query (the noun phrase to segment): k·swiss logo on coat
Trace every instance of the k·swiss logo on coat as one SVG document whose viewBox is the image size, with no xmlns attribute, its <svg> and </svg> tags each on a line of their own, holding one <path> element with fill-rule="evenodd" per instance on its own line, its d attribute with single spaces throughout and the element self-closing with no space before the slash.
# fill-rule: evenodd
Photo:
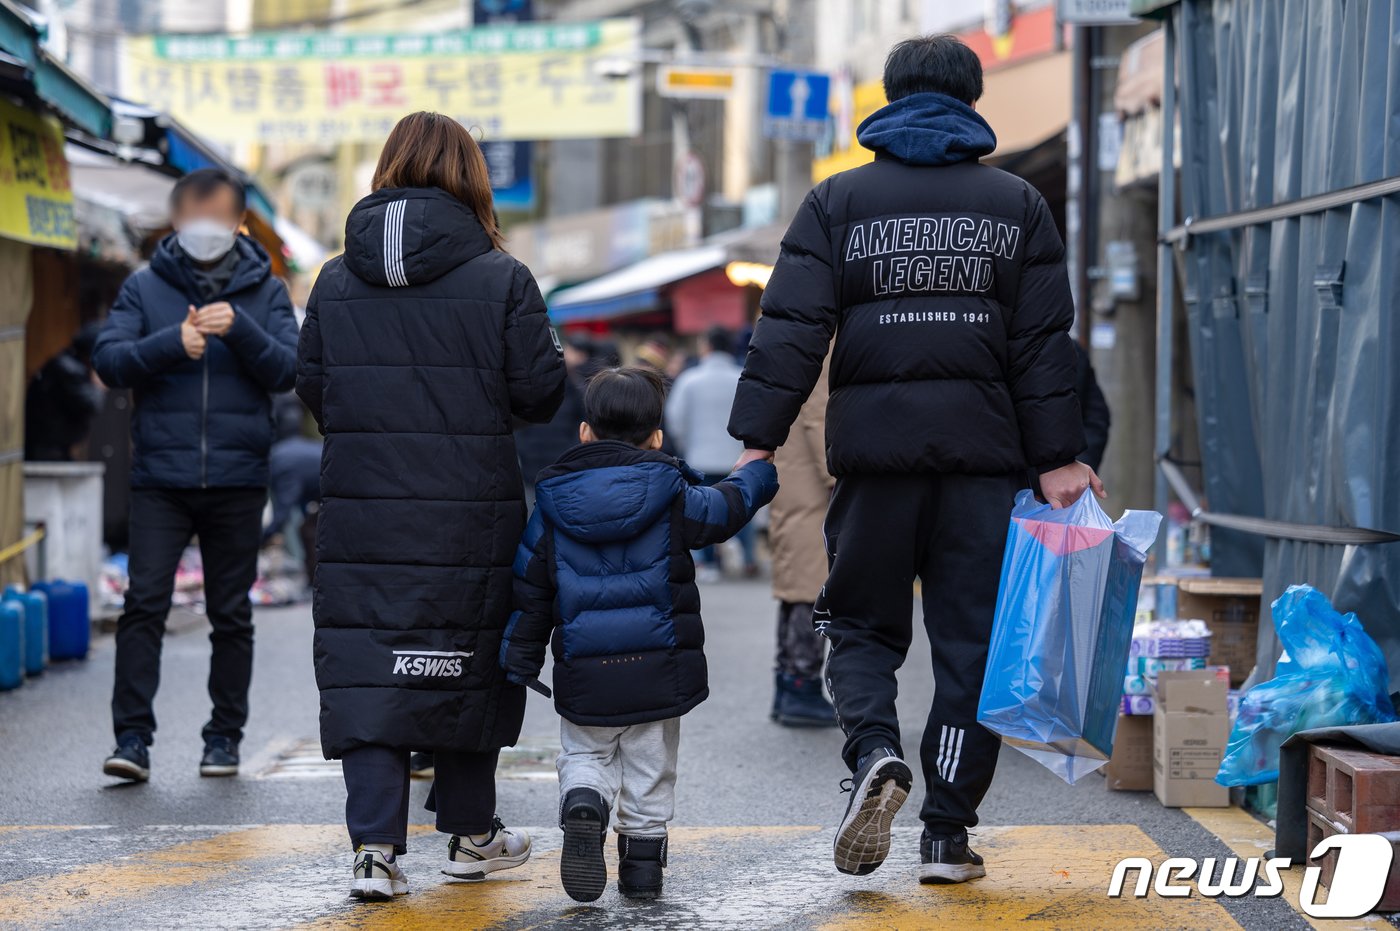
<svg viewBox="0 0 1400 931">
<path fill-rule="evenodd" d="M 460 677 L 463 673 L 463 660 L 472 656 L 471 652 L 394 650 L 394 658 L 393 674 L 423 677 Z"/>
</svg>

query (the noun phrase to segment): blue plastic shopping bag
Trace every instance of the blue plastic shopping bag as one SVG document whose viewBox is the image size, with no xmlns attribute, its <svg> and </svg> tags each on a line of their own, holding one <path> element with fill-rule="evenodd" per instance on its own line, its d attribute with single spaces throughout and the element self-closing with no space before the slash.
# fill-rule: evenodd
<svg viewBox="0 0 1400 931">
<path fill-rule="evenodd" d="M 1272 618 L 1285 654 L 1277 664 L 1275 677 L 1246 691 L 1216 781 L 1226 786 L 1255 785 L 1276 781 L 1279 777 L 1280 746 L 1294 733 L 1314 728 L 1392 722 L 1398 719 L 1389 694 L 1389 675 L 1385 656 L 1354 613 L 1339 613 L 1323 593 L 1307 585 L 1294 585 L 1272 603 Z"/>
<path fill-rule="evenodd" d="M 1010 523 L 978 720 L 1007 743 L 1041 763 L 1070 783 L 1104 765 L 1110 756 L 1122 696 L 1139 586 L 1147 551 L 1156 536 L 1161 516 L 1153 511 L 1127 511 L 1119 521 L 1111 522 L 1089 490 L 1072 506 L 1057 510 L 1036 501 L 1030 489 L 1019 493 Z"/>
</svg>

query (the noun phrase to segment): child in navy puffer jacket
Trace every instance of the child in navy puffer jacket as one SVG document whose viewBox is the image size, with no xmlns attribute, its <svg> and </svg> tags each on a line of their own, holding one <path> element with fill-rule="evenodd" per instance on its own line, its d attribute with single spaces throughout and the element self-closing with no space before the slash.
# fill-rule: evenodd
<svg viewBox="0 0 1400 931">
<path fill-rule="evenodd" d="M 547 642 L 554 648 L 554 701 L 562 717 L 560 758 L 561 823 L 565 836 L 560 870 L 564 888 L 576 901 L 593 901 L 601 895 L 607 878 L 602 849 L 610 812 L 616 801 L 620 892 L 633 899 L 659 896 L 667 851 L 666 827 L 673 814 L 679 717 L 708 697 L 699 596 L 690 550 L 723 542 L 738 532 L 777 491 L 776 471 L 768 461 L 751 462 L 712 487 L 698 486 L 699 475 L 660 450 L 665 387 L 659 375 L 649 369 L 621 368 L 599 372 L 588 385 L 579 444 L 538 475 L 536 506 L 515 560 L 515 609 L 501 646 L 500 661 L 512 680 L 550 694 L 538 681 Z"/>
</svg>

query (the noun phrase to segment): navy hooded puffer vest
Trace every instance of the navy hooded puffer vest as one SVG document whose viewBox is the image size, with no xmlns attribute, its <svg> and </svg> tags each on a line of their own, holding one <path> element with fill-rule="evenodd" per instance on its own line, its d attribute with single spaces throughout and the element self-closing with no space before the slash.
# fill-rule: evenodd
<svg viewBox="0 0 1400 931">
<path fill-rule="evenodd" d="M 516 609 L 501 649 L 501 662 L 516 681 L 528 682 L 539 675 L 546 642 L 553 641 L 555 706 L 570 722 L 594 726 L 621 726 L 682 716 L 708 695 L 703 628 L 691 549 L 724 541 L 738 531 L 777 491 L 776 473 L 769 462 L 752 463 L 711 488 L 695 484 L 701 477 L 671 456 L 610 440 L 576 446 L 542 474 L 536 487 L 537 505 L 516 557 Z"/>
</svg>

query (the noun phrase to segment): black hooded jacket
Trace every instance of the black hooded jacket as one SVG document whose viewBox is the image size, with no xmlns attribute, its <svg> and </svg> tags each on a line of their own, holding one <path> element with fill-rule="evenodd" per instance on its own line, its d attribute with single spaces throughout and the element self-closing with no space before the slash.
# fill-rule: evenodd
<svg viewBox="0 0 1400 931">
<path fill-rule="evenodd" d="M 124 283 L 93 349 L 93 367 L 107 386 L 133 389 L 135 405 L 132 423 L 133 457 L 130 482 L 136 487 L 186 488 L 259 487 L 268 483 L 268 455 L 274 437 L 270 394 L 290 390 L 294 376 L 297 327 L 287 290 L 271 272 L 269 257 L 257 243 L 243 235 L 236 240 L 233 274 L 212 298 L 200 284 L 194 265 L 171 234 L 160 242 L 148 266 L 133 273 Z M 180 329 L 191 305 L 200 305 L 225 300 L 235 309 L 234 323 L 224 336 L 208 338 L 203 358 L 191 360 L 184 348 Z"/>
<path fill-rule="evenodd" d="M 1025 181 L 976 161 L 996 147 L 990 127 L 969 107 L 945 95 L 925 93 L 904 98 L 871 115 L 859 128 L 860 142 L 877 153 L 873 163 L 827 178 L 809 194 L 783 239 L 779 259 L 765 292 L 730 421 L 730 432 L 750 448 L 777 449 L 817 379 L 833 336 L 826 435 L 828 462 L 832 475 L 939 472 L 1003 475 L 1033 467 L 1043 471 L 1070 463 L 1084 447 L 1076 390 L 1076 360 L 1068 331 L 1074 316 L 1061 242 L 1043 198 Z"/>
<path fill-rule="evenodd" d="M 534 423 L 548 420 L 560 403 L 565 371 L 542 298 L 527 268 L 492 244 L 473 213 L 442 189 L 382 189 L 358 203 L 347 220 L 345 255 L 327 262 L 310 297 L 299 353 L 297 389 L 324 433 L 317 549 L 314 656 L 321 701 L 322 749 L 331 759 L 362 745 L 384 745 L 403 749 L 477 751 L 511 745 L 518 736 L 524 705 L 523 689 L 506 681 L 497 661 L 500 639 L 511 610 L 512 560 L 525 523 L 522 482 L 511 430 L 514 416 Z"/>
</svg>

